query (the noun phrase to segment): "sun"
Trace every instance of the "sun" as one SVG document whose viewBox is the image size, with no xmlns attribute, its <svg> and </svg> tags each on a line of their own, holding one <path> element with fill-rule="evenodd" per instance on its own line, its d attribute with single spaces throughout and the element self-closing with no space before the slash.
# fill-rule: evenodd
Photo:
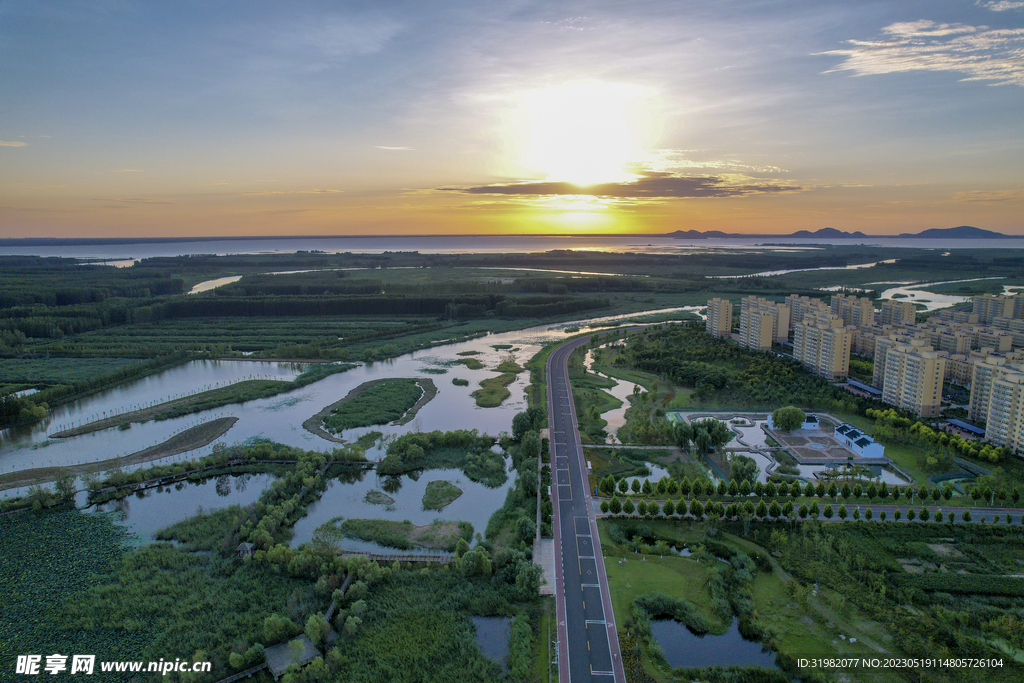
<svg viewBox="0 0 1024 683">
<path fill-rule="evenodd" d="M 523 97 L 524 126 L 521 131 L 523 156 L 522 163 L 533 172 L 544 174 L 548 180 L 584 185 L 606 182 L 620 182 L 635 177 L 627 171 L 628 164 L 638 156 L 644 140 L 646 117 L 645 106 L 650 94 L 643 88 L 621 84 L 593 82 L 565 85 L 529 91 Z"/>
</svg>

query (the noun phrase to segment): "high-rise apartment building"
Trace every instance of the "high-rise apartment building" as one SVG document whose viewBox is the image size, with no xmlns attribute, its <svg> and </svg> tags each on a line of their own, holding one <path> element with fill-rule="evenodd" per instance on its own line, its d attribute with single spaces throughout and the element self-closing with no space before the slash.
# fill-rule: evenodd
<svg viewBox="0 0 1024 683">
<path fill-rule="evenodd" d="M 794 330 L 794 357 L 817 374 L 832 380 L 846 378 L 849 373 L 849 364 L 853 333 L 853 329 L 844 325 L 842 319 L 834 315 L 806 316 L 803 321 L 796 324 Z"/>
<path fill-rule="evenodd" d="M 714 298 L 708 301 L 707 308 L 706 332 L 718 337 L 726 337 L 730 335 L 732 330 L 733 309 L 733 305 L 731 301 L 719 298 Z"/>
<path fill-rule="evenodd" d="M 830 311 L 830 306 L 820 299 L 792 294 L 786 298 L 785 303 L 790 309 L 790 329 L 793 330 L 796 324 L 803 321 L 807 315 L 827 315 Z"/>
<path fill-rule="evenodd" d="M 874 361 L 872 383 L 875 387 L 882 387 L 884 381 L 885 363 L 887 352 L 898 344 L 907 344 L 914 339 L 924 339 L 924 335 L 916 332 L 912 334 L 907 332 L 895 332 L 884 336 L 880 335 L 875 338 Z"/>
<path fill-rule="evenodd" d="M 972 374 L 970 399 L 968 411 L 969 420 L 986 421 L 990 406 L 994 384 L 997 379 L 1009 373 L 1021 373 L 1021 366 L 1000 356 L 990 356 L 974 364 Z"/>
<path fill-rule="evenodd" d="M 758 350 L 770 350 L 773 343 L 779 343 L 788 340 L 790 310 L 788 306 L 754 296 L 743 298 L 741 302 L 740 342 L 743 347 Z"/>
<path fill-rule="evenodd" d="M 921 417 L 930 417 L 940 414 L 943 382 L 946 360 L 937 352 L 929 347 L 925 339 L 915 339 L 907 343 L 899 343 L 889 349 L 885 355 L 885 363 L 882 390 L 882 401 L 912 412 Z"/>
<path fill-rule="evenodd" d="M 860 297 L 837 294 L 831 298 L 831 313 L 841 319 L 846 326 L 869 326 L 874 324 L 874 310 L 872 300 L 865 297 Z"/>
<path fill-rule="evenodd" d="M 911 325 L 915 323 L 916 319 L 916 307 L 912 301 L 888 300 L 882 303 L 881 312 L 881 324 L 886 325 Z"/>
<path fill-rule="evenodd" d="M 993 382 L 985 420 L 986 424 L 985 439 L 998 446 L 1006 446 L 1018 454 L 1024 451 L 1024 372 L 1007 372 L 996 377 Z"/>
<path fill-rule="evenodd" d="M 1014 317 L 1014 297 L 1000 295 L 986 294 L 974 296 L 973 307 L 973 312 L 979 316 L 978 323 L 991 326 L 996 318 L 1007 317 Z"/>
</svg>

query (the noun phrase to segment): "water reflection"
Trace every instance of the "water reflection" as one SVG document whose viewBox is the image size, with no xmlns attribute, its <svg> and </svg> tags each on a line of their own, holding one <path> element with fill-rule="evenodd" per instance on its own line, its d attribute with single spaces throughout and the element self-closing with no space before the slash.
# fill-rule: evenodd
<svg viewBox="0 0 1024 683">
<path fill-rule="evenodd" d="M 671 619 L 656 619 L 651 622 L 652 633 L 672 668 L 683 667 L 739 666 L 750 667 L 776 668 L 774 651 L 763 650 L 761 644 L 744 639 L 739 631 L 738 622 L 734 621 L 727 632 L 721 636 L 709 635 L 698 636 L 693 633 L 683 624 Z"/>
<path fill-rule="evenodd" d="M 476 628 L 476 644 L 483 655 L 488 659 L 505 667 L 507 657 L 512 619 L 505 617 L 486 617 L 474 616 L 470 618 Z"/>
</svg>

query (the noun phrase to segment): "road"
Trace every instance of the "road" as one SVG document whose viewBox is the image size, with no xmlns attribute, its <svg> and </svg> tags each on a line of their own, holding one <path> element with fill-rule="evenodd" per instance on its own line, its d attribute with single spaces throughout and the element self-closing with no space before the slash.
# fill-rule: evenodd
<svg viewBox="0 0 1024 683">
<path fill-rule="evenodd" d="M 550 455 L 554 463 L 552 488 L 556 610 L 558 625 L 559 683 L 593 681 L 626 683 L 597 527 L 568 377 L 567 360 L 573 350 L 589 342 L 589 336 L 563 344 L 550 355 L 547 365 L 550 447 Z"/>
</svg>

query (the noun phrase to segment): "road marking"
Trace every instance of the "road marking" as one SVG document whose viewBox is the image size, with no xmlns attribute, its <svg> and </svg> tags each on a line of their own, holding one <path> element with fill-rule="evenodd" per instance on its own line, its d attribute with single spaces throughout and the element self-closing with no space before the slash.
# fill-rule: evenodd
<svg viewBox="0 0 1024 683">
<path fill-rule="evenodd" d="M 600 584 L 581 584 L 581 588 L 600 588 Z"/>
<path fill-rule="evenodd" d="M 605 625 L 607 622 L 604 620 L 586 620 L 585 624 L 594 624 Z"/>
<path fill-rule="evenodd" d="M 596 557 L 592 555 L 590 556 L 579 556 L 579 558 L 580 560 L 585 559 L 596 559 Z"/>
</svg>

